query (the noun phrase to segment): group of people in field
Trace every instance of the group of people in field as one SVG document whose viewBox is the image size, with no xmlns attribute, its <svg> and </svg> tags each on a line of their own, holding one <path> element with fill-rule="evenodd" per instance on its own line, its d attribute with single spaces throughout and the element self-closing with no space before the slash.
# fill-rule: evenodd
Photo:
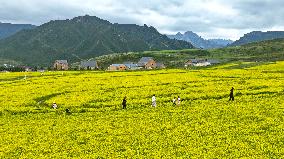
<svg viewBox="0 0 284 159">
<path fill-rule="evenodd" d="M 53 109 L 57 109 L 58 107 L 56 103 L 57 102 L 53 102 L 52 107 Z M 71 114 L 71 113 L 70 109 L 66 108 L 68 109 L 65 109 L 66 114 Z"/>
<path fill-rule="evenodd" d="M 172 102 L 174 106 L 180 106 L 181 102 L 181 99 L 179 95 L 177 98 L 173 98 Z M 234 101 L 234 87 L 232 87 L 230 91 L 230 95 L 228 96 L 230 96 L 229 101 Z M 157 107 L 156 97 L 155 94 L 152 97 L 152 107 Z M 122 108 L 125 109 L 126 109 L 127 103 L 127 99 L 126 95 L 123 99 L 122 104 Z M 55 102 L 53 102 L 52 107 L 53 109 L 57 109 L 58 106 L 57 105 Z M 66 109 L 66 113 L 70 113 L 70 110 L 68 109 Z"/>
<path fill-rule="evenodd" d="M 174 98 L 172 101 L 174 106 L 177 105 L 178 107 L 181 103 L 181 99 L 179 95 L 178 98 Z"/>
<path fill-rule="evenodd" d="M 177 98 L 173 98 L 172 102 L 174 106 L 180 106 L 181 102 L 181 99 L 179 95 Z M 230 95 L 228 96 L 230 96 L 229 101 L 234 101 L 234 87 L 232 87 L 230 91 Z M 152 107 L 156 107 L 157 105 L 155 93 L 152 97 Z M 126 109 L 127 99 L 126 95 L 123 99 L 122 104 L 122 108 L 125 109 Z"/>
</svg>

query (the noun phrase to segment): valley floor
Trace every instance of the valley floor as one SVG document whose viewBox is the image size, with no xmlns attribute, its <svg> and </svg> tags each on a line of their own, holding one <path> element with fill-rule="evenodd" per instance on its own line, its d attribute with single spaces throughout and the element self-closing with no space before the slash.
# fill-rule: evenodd
<svg viewBox="0 0 284 159">
<path fill-rule="evenodd" d="M 221 65 L 202 70 L 169 70 L 130 72 L 46 72 L 43 76 L 39 73 L 0 73 L 0 136 L 0 158 L 137 158 L 238 158 L 242 157 L 255 158 L 281 158 L 284 154 L 284 62 L 277 62 L 260 65 L 255 65 L 250 63 Z M 181 106 L 173 106 L 172 99 L 178 96 L 182 97 Z M 228 101 L 231 87 L 235 87 L 235 102 Z M 122 110 L 121 105 L 123 96 L 127 96 L 127 110 Z M 154 93 L 157 99 L 157 108 L 151 107 L 151 98 Z M 51 106 L 53 102 L 57 103 L 59 109 L 53 110 Z M 70 109 L 72 114 L 65 114 L 65 108 Z"/>
</svg>

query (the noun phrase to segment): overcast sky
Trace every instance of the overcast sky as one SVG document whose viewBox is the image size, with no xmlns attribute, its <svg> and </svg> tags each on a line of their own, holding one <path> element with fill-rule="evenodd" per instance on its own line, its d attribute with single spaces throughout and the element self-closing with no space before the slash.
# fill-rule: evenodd
<svg viewBox="0 0 284 159">
<path fill-rule="evenodd" d="M 51 20 L 65 19 L 87 14 L 94 15 L 107 20 L 113 23 L 125 23 L 123 24 L 133 23 L 141 25 L 145 24 L 153 26 L 158 29 L 161 33 L 170 34 L 179 32 L 192 31 L 197 33 L 205 38 L 223 38 L 236 40 L 244 34 L 254 30 L 268 31 L 269 30 L 284 30 L 284 0 L 42 0 L 0 0 L 0 22 L 21 23 L 28 23 L 38 25 L 45 23 Z"/>
</svg>

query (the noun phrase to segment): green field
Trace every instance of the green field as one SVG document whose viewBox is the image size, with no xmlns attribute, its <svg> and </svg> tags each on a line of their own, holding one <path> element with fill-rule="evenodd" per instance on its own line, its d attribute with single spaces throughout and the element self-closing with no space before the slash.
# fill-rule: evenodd
<svg viewBox="0 0 284 159">
<path fill-rule="evenodd" d="M 126 72 L 46 72 L 43 76 L 39 73 L 0 73 L 0 158 L 138 158 L 280 158 L 284 156 L 284 62 L 264 63 L 250 63 L 232 63 L 200 70 L 169 70 Z M 179 107 L 173 106 L 171 100 L 176 96 L 181 96 L 182 101 Z M 235 87 L 235 102 L 228 102 L 231 87 Z M 124 96 L 128 97 L 127 110 L 121 110 L 121 103 Z M 157 108 L 151 108 L 151 98 L 154 93 L 157 98 Z M 55 110 L 51 109 L 52 102 L 58 103 L 59 109 Z M 66 107 L 72 111 L 71 116 L 65 113 Z"/>
</svg>

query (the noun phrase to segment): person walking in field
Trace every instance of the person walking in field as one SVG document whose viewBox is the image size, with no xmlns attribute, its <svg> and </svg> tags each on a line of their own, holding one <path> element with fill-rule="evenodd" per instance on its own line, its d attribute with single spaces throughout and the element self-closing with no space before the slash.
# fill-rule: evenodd
<svg viewBox="0 0 284 159">
<path fill-rule="evenodd" d="M 172 99 L 173 105 L 174 107 L 176 104 L 176 98 L 174 97 L 173 101 Z"/>
<path fill-rule="evenodd" d="M 123 109 L 126 109 L 126 102 L 127 104 L 126 95 L 123 99 L 122 103 Z"/>
<path fill-rule="evenodd" d="M 230 91 L 230 97 L 229 101 L 234 101 L 234 87 L 232 87 Z"/>
<path fill-rule="evenodd" d="M 71 113 L 70 109 L 66 108 L 68 109 L 65 109 L 66 114 L 70 115 Z"/>
<path fill-rule="evenodd" d="M 52 105 L 53 109 L 57 109 L 58 106 L 57 105 L 54 101 Z"/>
<path fill-rule="evenodd" d="M 178 96 L 177 101 L 177 105 L 180 106 L 181 100 L 180 96 Z"/>
<path fill-rule="evenodd" d="M 156 107 L 156 100 L 155 93 L 152 98 L 152 106 L 155 107 Z"/>
</svg>

